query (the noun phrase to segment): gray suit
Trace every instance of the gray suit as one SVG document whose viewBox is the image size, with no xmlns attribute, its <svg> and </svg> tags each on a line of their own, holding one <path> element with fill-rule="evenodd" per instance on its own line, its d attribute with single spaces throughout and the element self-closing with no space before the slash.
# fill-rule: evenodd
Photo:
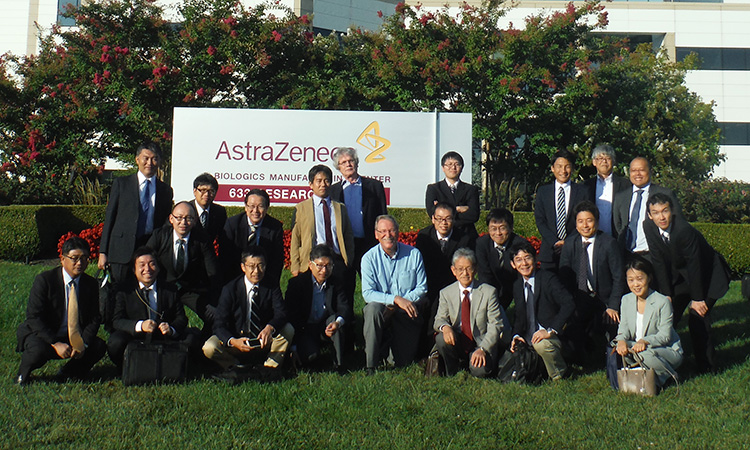
<svg viewBox="0 0 750 450">
<path fill-rule="evenodd" d="M 661 386 L 670 376 L 670 371 L 674 373 L 674 369 L 681 364 L 683 357 L 683 351 L 679 337 L 674 329 L 672 319 L 672 305 L 668 298 L 655 291 L 651 291 L 647 297 L 644 312 L 644 333 L 643 340 L 649 343 L 646 350 L 640 353 L 646 367 L 654 369 L 658 378 L 658 382 Z M 621 319 L 615 341 L 625 340 L 630 348 L 636 341 L 637 301 L 634 293 L 629 293 L 622 297 L 621 306 Z M 630 355 L 625 358 L 632 364 L 634 360 Z"/>
<path fill-rule="evenodd" d="M 478 348 L 482 348 L 487 356 L 486 367 L 477 368 L 469 366 L 473 376 L 485 376 L 494 368 L 499 357 L 500 344 L 504 330 L 510 329 L 507 318 L 498 300 L 496 288 L 488 284 L 480 284 L 474 280 L 471 297 L 471 309 L 470 313 L 472 334 L 475 342 L 475 347 L 471 352 Z M 459 340 L 461 333 L 461 308 L 462 296 L 460 290 L 460 283 L 456 282 L 440 290 L 438 308 L 434 323 L 435 331 L 440 332 L 441 327 L 446 325 L 452 327 L 457 339 L 456 346 L 450 346 L 444 342 L 442 332 L 436 337 L 437 347 L 446 364 L 446 370 L 449 376 L 457 372 L 459 363 L 457 356 L 461 350 Z"/>
</svg>

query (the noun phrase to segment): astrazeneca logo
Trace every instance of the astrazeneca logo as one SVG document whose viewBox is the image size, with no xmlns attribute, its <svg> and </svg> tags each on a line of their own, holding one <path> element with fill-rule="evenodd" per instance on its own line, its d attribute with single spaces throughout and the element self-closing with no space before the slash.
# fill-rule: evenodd
<svg viewBox="0 0 750 450">
<path fill-rule="evenodd" d="M 367 126 L 357 139 L 357 143 L 371 151 L 365 158 L 365 163 L 373 163 L 385 161 L 386 157 L 382 155 L 391 145 L 390 141 L 380 136 L 380 129 L 378 121 L 374 121 Z"/>
</svg>

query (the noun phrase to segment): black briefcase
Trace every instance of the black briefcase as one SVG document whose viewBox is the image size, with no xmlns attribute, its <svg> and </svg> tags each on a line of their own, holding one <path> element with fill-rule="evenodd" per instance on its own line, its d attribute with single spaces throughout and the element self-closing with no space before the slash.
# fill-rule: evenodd
<svg viewBox="0 0 750 450">
<path fill-rule="evenodd" d="M 124 386 L 162 382 L 179 382 L 185 380 L 187 375 L 188 359 L 188 344 L 177 342 L 149 342 L 133 341 L 128 344 L 124 355 L 122 379 Z"/>
</svg>

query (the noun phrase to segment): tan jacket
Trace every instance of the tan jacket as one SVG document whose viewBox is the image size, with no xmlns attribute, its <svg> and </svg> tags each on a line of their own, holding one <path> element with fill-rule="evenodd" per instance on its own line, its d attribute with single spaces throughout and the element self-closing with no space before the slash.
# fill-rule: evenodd
<svg viewBox="0 0 750 450">
<path fill-rule="evenodd" d="M 290 269 L 293 273 L 307 270 L 310 252 L 316 239 L 313 202 L 312 197 L 297 204 L 292 221 L 293 225 L 290 248 Z M 341 203 L 332 200 L 331 203 L 336 225 L 336 237 L 340 251 L 346 265 L 350 266 L 353 259 L 354 241 L 352 229 L 345 206 Z"/>
</svg>

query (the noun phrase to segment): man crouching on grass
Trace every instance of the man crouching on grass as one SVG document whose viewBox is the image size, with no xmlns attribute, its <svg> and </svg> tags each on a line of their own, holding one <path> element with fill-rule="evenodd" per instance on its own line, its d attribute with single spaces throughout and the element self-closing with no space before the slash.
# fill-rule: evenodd
<svg viewBox="0 0 750 450">
<path fill-rule="evenodd" d="M 225 372 L 217 377 L 230 381 L 237 381 L 238 371 L 245 365 L 265 360 L 264 366 L 270 368 L 278 368 L 281 364 L 294 335 L 294 330 L 288 322 L 285 314 L 283 297 L 278 287 L 270 288 L 260 284 L 266 269 L 265 251 L 260 246 L 251 246 L 242 254 L 241 267 L 244 274 L 225 285 L 218 301 L 215 321 L 213 327 L 214 335 L 204 343 L 203 352 L 206 357 L 221 366 Z"/>
<path fill-rule="evenodd" d="M 514 285 L 514 296 L 516 316 L 513 332 L 514 337 L 510 348 L 511 352 L 515 352 L 518 341 L 530 344 L 543 361 L 549 376 L 552 380 L 562 379 L 568 369 L 562 355 L 562 345 L 558 335 L 574 311 L 575 305 L 572 297 L 554 273 L 536 268 L 536 253 L 533 246 L 527 241 L 511 245 L 511 266 L 521 275 Z"/>
</svg>

